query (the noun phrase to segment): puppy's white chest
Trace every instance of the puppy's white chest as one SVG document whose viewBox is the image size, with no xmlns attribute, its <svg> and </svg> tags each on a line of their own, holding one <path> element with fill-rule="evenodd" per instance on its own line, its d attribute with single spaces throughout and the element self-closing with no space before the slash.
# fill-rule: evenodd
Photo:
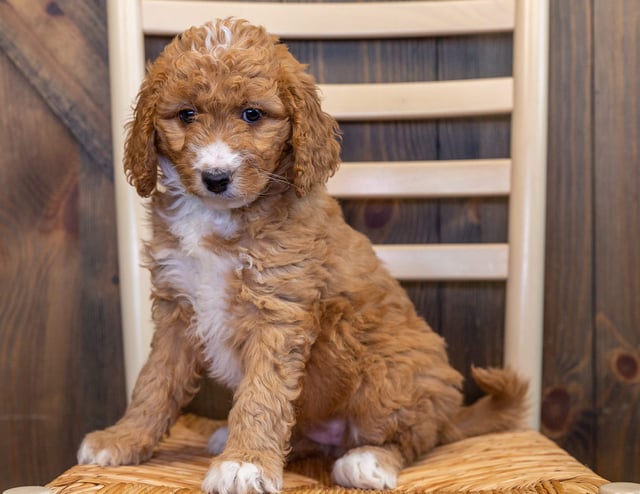
<svg viewBox="0 0 640 494">
<path fill-rule="evenodd" d="M 155 260 L 161 267 L 159 281 L 170 284 L 179 297 L 185 298 L 193 306 L 194 314 L 191 329 L 204 347 L 204 357 L 209 366 L 209 375 L 232 388 L 237 387 L 242 377 L 241 365 L 235 352 L 230 348 L 229 342 L 233 329 L 229 326 L 228 289 L 228 280 L 240 266 L 240 260 L 228 253 L 215 253 L 202 245 L 203 238 L 222 229 L 229 230 L 232 226 L 222 218 L 204 210 L 208 214 L 200 214 L 195 210 L 195 214 L 181 215 L 179 210 L 174 217 L 167 217 L 169 229 L 180 240 L 180 248 L 161 251 L 154 255 Z M 178 222 L 176 216 L 181 216 Z"/>
</svg>

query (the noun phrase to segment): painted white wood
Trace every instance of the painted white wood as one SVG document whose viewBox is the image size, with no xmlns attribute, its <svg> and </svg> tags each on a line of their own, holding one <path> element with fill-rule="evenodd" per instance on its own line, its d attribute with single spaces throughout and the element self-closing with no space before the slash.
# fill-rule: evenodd
<svg viewBox="0 0 640 494">
<path fill-rule="evenodd" d="M 199 25 L 209 20 L 233 16 L 247 19 L 254 23 L 265 25 L 273 33 L 286 39 L 377 38 L 431 36 L 501 32 L 512 31 L 514 21 L 514 0 L 454 0 L 438 2 L 428 1 L 412 1 L 364 3 L 296 3 L 219 1 L 215 2 L 173 0 L 143 0 L 143 28 L 147 34 L 173 35 L 193 25 Z"/>
<path fill-rule="evenodd" d="M 381 198 L 434 197 L 504 196 L 510 193 L 511 163 L 509 159 L 491 160 L 421 161 L 397 162 L 357 162 L 343 163 L 334 177 L 326 184 L 331 195 L 344 198 L 374 197 Z"/>
<path fill-rule="evenodd" d="M 128 0 L 109 0 L 107 4 L 112 128 L 114 175 L 116 203 L 121 312 L 123 335 L 126 388 L 129 397 L 138 374 L 148 355 L 153 328 L 151 324 L 150 279 L 148 271 L 141 268 L 140 256 L 143 238 L 148 238 L 144 209 L 133 188 L 127 182 L 122 165 L 124 149 L 124 125 L 131 117 L 131 109 L 144 75 L 144 49 L 139 2 Z"/>
<path fill-rule="evenodd" d="M 375 249 L 377 254 L 387 266 L 393 275 L 400 280 L 505 280 L 508 272 L 508 256 L 509 248 L 507 244 L 435 244 L 431 245 L 419 244 L 415 245 L 400 244 L 396 245 L 376 245 Z"/>
<path fill-rule="evenodd" d="M 511 112 L 513 105 L 513 79 L 509 77 L 497 78 L 401 83 L 337 84 L 320 85 L 320 93 L 324 110 L 340 121 L 377 120 L 409 120 L 435 118 L 504 114 Z"/>
<path fill-rule="evenodd" d="M 507 304 L 505 330 L 505 363 L 517 370 L 530 379 L 531 410 L 528 424 L 535 429 L 539 428 L 539 412 L 541 403 L 542 381 L 543 308 L 546 182 L 548 62 L 548 0 L 517 0 L 517 26 L 514 36 L 514 90 L 515 108 L 512 116 L 511 153 L 513 162 L 512 189 L 509 212 L 509 241 L 511 249 L 507 287 Z"/>
</svg>

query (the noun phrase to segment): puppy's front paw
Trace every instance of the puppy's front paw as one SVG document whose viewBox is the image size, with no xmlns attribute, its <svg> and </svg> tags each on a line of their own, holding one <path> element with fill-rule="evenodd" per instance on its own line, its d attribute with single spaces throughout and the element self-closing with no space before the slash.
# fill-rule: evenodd
<svg viewBox="0 0 640 494">
<path fill-rule="evenodd" d="M 336 461 L 332 471 L 332 478 L 334 482 L 345 487 L 349 487 L 361 489 L 373 489 L 377 490 L 392 489 L 396 487 L 397 481 L 398 468 L 394 465 L 386 463 L 385 459 L 375 454 L 375 451 L 370 451 L 365 448 L 359 448 L 350 451 Z"/>
<path fill-rule="evenodd" d="M 87 434 L 81 444 L 77 454 L 78 464 L 96 464 L 102 466 L 111 466 L 127 464 L 137 464 L 148 459 L 151 455 L 155 445 L 148 438 L 130 429 L 120 428 L 115 426 L 108 429 Z"/>
<path fill-rule="evenodd" d="M 282 488 L 282 474 L 276 475 L 268 475 L 264 469 L 252 463 L 240 461 L 220 460 L 214 459 L 202 485 L 202 490 L 208 494 L 258 494 L 279 492 Z"/>
</svg>

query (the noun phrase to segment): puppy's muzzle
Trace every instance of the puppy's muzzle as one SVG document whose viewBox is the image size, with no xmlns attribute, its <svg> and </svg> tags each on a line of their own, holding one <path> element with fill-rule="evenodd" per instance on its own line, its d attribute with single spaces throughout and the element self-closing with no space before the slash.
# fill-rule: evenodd
<svg viewBox="0 0 640 494">
<path fill-rule="evenodd" d="M 216 194 L 220 194 L 226 191 L 231 181 L 231 176 L 230 172 L 221 170 L 206 170 L 201 173 L 202 180 L 206 188 L 211 192 Z"/>
</svg>

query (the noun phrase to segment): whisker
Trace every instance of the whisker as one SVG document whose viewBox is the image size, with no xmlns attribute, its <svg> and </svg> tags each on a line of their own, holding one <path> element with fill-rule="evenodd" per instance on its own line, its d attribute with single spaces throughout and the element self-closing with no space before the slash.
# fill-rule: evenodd
<svg viewBox="0 0 640 494">
<path fill-rule="evenodd" d="M 266 177 L 273 182 L 297 188 L 298 186 L 283 176 L 263 170 L 257 165 L 249 161 L 248 164 L 253 168 L 259 173 Z M 265 192 L 259 194 L 260 197 L 267 197 L 271 195 L 275 195 L 281 193 L 279 192 L 275 191 L 271 193 L 263 193 Z"/>
</svg>

